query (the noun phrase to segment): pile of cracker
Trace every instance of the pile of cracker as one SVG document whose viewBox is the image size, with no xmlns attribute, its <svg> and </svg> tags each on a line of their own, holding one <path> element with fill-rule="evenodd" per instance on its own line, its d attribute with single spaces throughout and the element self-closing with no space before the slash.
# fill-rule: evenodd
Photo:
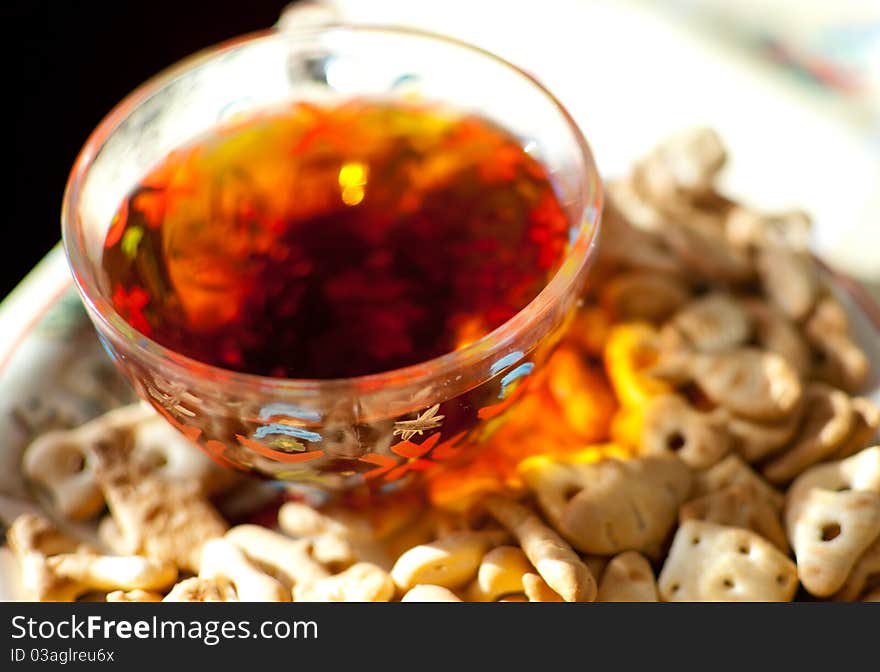
<svg viewBox="0 0 880 672">
<path fill-rule="evenodd" d="M 719 194 L 715 181 L 727 158 L 717 134 L 699 128 L 671 137 L 638 162 L 628 178 L 609 184 L 600 255 L 580 315 L 553 368 L 584 369 L 611 399 L 597 416 L 591 406 L 591 445 L 543 452 L 517 462 L 515 481 L 477 493 L 455 512 L 431 505 L 414 490 L 361 510 L 286 500 L 270 520 L 242 522 L 230 502 L 247 500 L 247 482 L 215 466 L 142 404 L 118 409 L 81 427 L 39 436 L 24 453 L 23 471 L 52 501 L 48 512 L 19 515 L 6 534 L 28 596 L 35 600 L 184 601 L 786 601 L 797 599 L 880 600 L 880 446 L 875 446 L 880 410 L 860 395 L 869 378 L 869 361 L 851 336 L 846 312 L 807 248 L 811 222 L 802 212 L 763 214 Z M 94 521 L 98 533 L 91 544 L 63 531 L 63 521 Z M 584 428 L 586 410 L 568 406 L 569 436 Z M 556 393 L 586 399 L 604 397 L 602 392 L 567 388 Z"/>
</svg>

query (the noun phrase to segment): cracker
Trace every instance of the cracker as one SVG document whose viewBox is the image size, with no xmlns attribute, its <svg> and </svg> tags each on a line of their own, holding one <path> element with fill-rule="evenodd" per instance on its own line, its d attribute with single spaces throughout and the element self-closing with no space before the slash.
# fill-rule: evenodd
<svg viewBox="0 0 880 672">
<path fill-rule="evenodd" d="M 790 509 L 811 490 L 817 488 L 835 491 L 852 490 L 863 490 L 880 494 L 880 446 L 873 446 L 843 460 L 816 465 L 805 471 L 791 484 L 787 494 L 788 505 Z"/>
<path fill-rule="evenodd" d="M 732 413 L 750 419 L 765 422 L 780 421 L 794 411 L 802 401 L 803 389 L 799 375 L 785 359 L 776 354 L 749 347 L 742 347 L 718 353 L 706 353 L 673 351 L 665 352 L 650 373 L 676 385 L 692 381 L 712 403 L 724 407 Z"/>
<path fill-rule="evenodd" d="M 783 509 L 786 497 L 767 482 L 753 470 L 738 455 L 730 455 L 709 469 L 695 474 L 691 497 L 700 497 L 736 484 L 752 484 L 761 495 L 779 512 Z"/>
<path fill-rule="evenodd" d="M 794 563 L 769 542 L 752 531 L 696 520 L 687 520 L 679 527 L 659 577 L 658 584 L 660 596 L 665 601 L 701 602 L 706 601 L 792 601 L 797 589 L 797 570 Z"/>
<path fill-rule="evenodd" d="M 834 594 L 833 599 L 839 601 L 852 601 L 860 599 L 862 595 L 880 587 L 880 535 L 876 540 L 864 551 L 855 564 L 842 587 Z"/>
<path fill-rule="evenodd" d="M 455 533 L 425 544 L 415 546 L 404 552 L 396 561 L 391 570 L 391 576 L 395 584 L 403 591 L 407 591 L 420 584 L 437 585 L 451 589 L 460 588 L 476 577 L 482 558 L 489 549 L 504 542 L 508 535 L 501 531 L 473 532 L 468 531 Z"/>
<path fill-rule="evenodd" d="M 659 601 L 657 586 L 653 571 L 645 557 L 635 551 L 628 551 L 613 557 L 606 567 L 599 584 L 597 602 L 655 602 Z"/>
<path fill-rule="evenodd" d="M 38 601 L 74 601 L 83 591 L 79 582 L 55 572 L 48 564 L 48 558 L 63 554 L 91 553 L 93 549 L 62 532 L 44 516 L 28 513 L 18 515 L 7 531 L 7 541 L 18 563 L 23 591 L 29 598 Z"/>
<path fill-rule="evenodd" d="M 198 571 L 201 547 L 207 540 L 224 535 L 227 525 L 216 510 L 202 495 L 198 486 L 163 480 L 147 466 L 129 458 L 129 451 L 120 445 L 95 445 L 92 450 L 97 479 L 119 532 L 119 539 L 126 552 L 140 554 L 158 560 L 169 560 L 182 569 Z"/>
<path fill-rule="evenodd" d="M 756 265 L 766 294 L 774 305 L 794 321 L 804 320 L 811 312 L 818 298 L 819 288 L 818 269 L 808 252 L 796 250 L 783 246 L 770 245 L 759 248 Z"/>
<path fill-rule="evenodd" d="M 651 202 L 660 204 L 710 193 L 717 175 L 727 160 L 727 154 L 718 133 L 711 128 L 700 127 L 682 130 L 672 134 L 659 143 L 645 156 L 636 163 L 633 174 L 640 186 L 640 190 Z"/>
<path fill-rule="evenodd" d="M 485 504 L 488 511 L 517 538 L 526 556 L 544 581 L 567 602 L 591 601 L 595 599 L 597 587 L 595 580 L 590 571 L 575 553 L 569 545 L 527 508 L 516 502 L 502 497 L 493 496 L 486 499 Z M 528 587 L 525 592 L 529 594 Z"/>
<path fill-rule="evenodd" d="M 781 451 L 792 439 L 800 427 L 803 413 L 803 404 L 781 420 L 770 422 L 761 422 L 739 417 L 721 406 L 712 413 L 716 421 L 725 428 L 728 434 L 732 437 L 733 449 L 749 463 L 759 462 Z"/>
<path fill-rule="evenodd" d="M 829 597 L 842 588 L 855 564 L 880 533 L 880 495 L 874 492 L 850 490 L 838 492 L 813 487 L 796 498 L 789 500 L 785 515 L 786 529 L 797 560 L 797 571 L 801 582 L 810 593 L 818 597 Z"/>
<path fill-rule="evenodd" d="M 790 551 L 778 511 L 753 483 L 732 484 L 725 489 L 707 494 L 684 504 L 679 511 L 679 520 L 683 522 L 692 519 L 705 521 L 727 526 L 748 529 L 760 535 L 772 543 L 781 551 L 786 554 Z"/>
<path fill-rule="evenodd" d="M 624 460 L 608 459 L 592 463 L 570 463 L 563 461 L 540 461 L 523 473 L 524 480 L 535 494 L 540 507 L 556 528 L 575 548 L 587 554 L 614 555 L 627 550 L 636 550 L 653 556 L 657 554 L 675 522 L 678 507 L 687 496 L 691 481 L 690 471 L 678 458 L 653 456 Z"/>
<path fill-rule="evenodd" d="M 425 584 L 419 584 L 408 591 L 401 597 L 401 602 L 463 602 L 453 591 L 441 586 Z"/>
<path fill-rule="evenodd" d="M 227 581 L 233 585 L 238 599 L 244 602 L 289 602 L 291 598 L 290 590 L 277 580 L 264 572 L 246 556 L 244 552 L 231 541 L 224 538 L 213 538 L 206 541 L 200 555 L 199 578 L 210 581 Z"/>
<path fill-rule="evenodd" d="M 386 571 L 371 563 L 360 562 L 335 575 L 305 584 L 297 583 L 293 589 L 294 601 L 303 602 L 386 602 L 391 600 L 395 592 L 395 583 Z"/>
<path fill-rule="evenodd" d="M 807 379 L 811 371 L 813 354 L 805 338 L 792 321 L 776 308 L 763 300 L 755 298 L 743 300 L 741 304 L 751 319 L 754 331 L 755 340 L 763 349 L 780 355 L 795 369 L 802 378 Z"/>
<path fill-rule="evenodd" d="M 523 574 L 534 572 L 534 568 L 520 548 L 512 546 L 498 546 L 485 554 L 480 562 L 476 578 L 467 591 L 467 596 L 470 601 L 488 602 L 497 600 L 506 595 L 523 593 L 524 589 L 522 581 Z"/>
<path fill-rule="evenodd" d="M 643 455 L 661 455 L 676 456 L 687 465 L 695 469 L 707 468 L 718 462 L 729 452 L 731 441 L 727 433 L 710 414 L 697 412 L 683 399 L 676 395 L 662 395 L 651 400 L 644 411 L 639 452 Z"/>
<path fill-rule="evenodd" d="M 94 469 L 90 457 L 94 446 L 106 444 L 119 445 L 129 445 L 138 426 L 155 417 L 155 412 L 144 404 L 134 404 L 113 410 L 73 429 L 50 431 L 42 434 L 27 446 L 22 457 L 22 469 L 27 477 L 44 488 L 48 493 L 54 506 L 61 515 L 72 520 L 81 520 L 93 517 L 103 509 L 105 503 L 95 478 Z"/>
<path fill-rule="evenodd" d="M 309 540 L 293 539 L 267 528 L 258 525 L 244 524 L 233 527 L 225 533 L 224 538 L 239 548 L 247 557 L 249 561 L 290 589 L 299 584 L 310 584 L 330 576 L 329 572 L 310 555 L 311 542 Z"/>
<path fill-rule="evenodd" d="M 836 300 L 828 296 L 821 301 L 805 324 L 806 335 L 817 354 L 813 372 L 816 378 L 850 393 L 857 393 L 866 385 L 871 369 L 871 365 L 866 353 L 851 337 L 847 318 L 843 309 Z"/>
<path fill-rule="evenodd" d="M 725 293 L 717 292 L 695 299 L 675 314 L 667 325 L 679 333 L 687 346 L 696 350 L 709 353 L 729 350 L 742 345 L 748 340 L 751 334 L 751 324 L 748 316 L 739 303 L 731 296 Z"/>
<path fill-rule="evenodd" d="M 191 577 L 176 584 L 167 595 L 163 598 L 162 602 L 229 602 L 238 601 L 234 586 L 227 579 L 220 577 L 209 579 L 198 577 Z"/>
<path fill-rule="evenodd" d="M 603 307 L 614 319 L 623 321 L 636 320 L 643 320 L 651 322 L 661 322 L 674 313 L 687 303 L 689 296 L 689 290 L 686 284 L 673 276 L 664 275 L 643 271 L 631 271 L 617 275 L 604 284 L 600 291 L 600 302 Z"/>
<path fill-rule="evenodd" d="M 880 409 L 872 400 L 860 397 L 851 399 L 853 415 L 853 424 L 849 435 L 835 452 L 834 457 L 840 459 L 849 457 L 869 446 L 877 439 L 880 426 Z"/>
<path fill-rule="evenodd" d="M 788 482 L 808 467 L 831 456 L 839 448 L 849 435 L 853 425 L 853 412 L 848 394 L 820 383 L 812 383 L 805 389 L 805 401 L 804 422 L 791 446 L 783 452 L 774 457 L 764 466 L 762 471 L 767 479 L 775 483 L 783 483 Z"/>
<path fill-rule="evenodd" d="M 523 577 L 524 592 L 529 602 L 564 602 L 563 598 L 551 588 L 539 574 L 531 573 L 527 573 Z"/>
</svg>

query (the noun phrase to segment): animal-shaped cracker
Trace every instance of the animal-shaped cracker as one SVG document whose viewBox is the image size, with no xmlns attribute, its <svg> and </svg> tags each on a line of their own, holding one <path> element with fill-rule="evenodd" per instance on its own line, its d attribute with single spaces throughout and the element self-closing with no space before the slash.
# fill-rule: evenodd
<svg viewBox="0 0 880 672">
<path fill-rule="evenodd" d="M 816 465 L 803 472 L 790 486 L 787 496 L 789 508 L 793 508 L 811 489 L 818 488 L 839 492 L 846 490 L 860 490 L 874 492 L 880 494 L 880 446 L 873 446 L 845 459 Z"/>
<path fill-rule="evenodd" d="M 860 557 L 880 534 L 880 494 L 868 491 L 848 490 L 838 492 L 814 487 L 789 500 L 785 516 L 787 533 L 796 557 L 798 575 L 803 586 L 816 597 L 829 597 L 841 588 Z"/>
<path fill-rule="evenodd" d="M 665 216 L 644 201 L 632 191 L 631 185 L 612 183 L 609 187 L 609 200 L 603 218 L 605 233 L 600 261 L 612 267 L 666 274 L 679 277 L 683 275 L 682 266 L 671 249 L 658 233 L 665 221 Z"/>
<path fill-rule="evenodd" d="M 95 445 L 91 452 L 97 479 L 119 532 L 118 543 L 126 553 L 141 554 L 153 559 L 170 561 L 182 569 L 194 571 L 198 570 L 201 547 L 207 540 L 224 535 L 227 525 L 210 503 L 202 495 L 197 486 L 163 480 L 142 463 L 130 458 L 130 451 L 119 445 Z"/>
<path fill-rule="evenodd" d="M 22 468 L 26 476 L 46 489 L 55 507 L 60 514 L 72 520 L 91 518 L 103 509 L 105 502 L 95 478 L 91 457 L 91 447 L 101 444 L 130 444 L 133 431 L 137 425 L 157 414 L 144 404 L 135 404 L 114 410 L 71 430 L 55 430 L 40 435 L 26 448 L 22 461 Z"/>
<path fill-rule="evenodd" d="M 775 483 L 784 483 L 789 481 L 808 467 L 832 455 L 849 436 L 853 425 L 853 411 L 848 394 L 820 383 L 812 383 L 805 389 L 805 400 L 804 421 L 790 447 L 771 459 L 763 468 L 763 473 L 768 480 Z"/>
<path fill-rule="evenodd" d="M 447 588 L 440 586 L 425 584 L 419 584 L 408 591 L 401 597 L 401 602 L 462 602 L 462 600 L 453 592 Z"/>
<path fill-rule="evenodd" d="M 668 136 L 635 165 L 634 174 L 642 193 L 653 202 L 658 203 L 706 194 L 712 191 L 715 178 L 727 160 L 725 149 L 716 131 L 702 127 L 683 130 Z"/>
<path fill-rule="evenodd" d="M 814 370 L 816 377 L 831 385 L 852 393 L 858 393 L 866 384 L 871 367 L 866 353 L 851 337 L 848 319 L 845 310 L 832 295 L 826 294 L 820 301 L 804 326 L 808 339 L 818 354 Z"/>
<path fill-rule="evenodd" d="M 779 421 L 794 411 L 801 400 L 803 390 L 798 374 L 785 359 L 778 355 L 753 348 L 739 348 L 715 354 L 679 352 L 666 353 L 651 371 L 653 375 L 677 384 L 692 381 L 713 402 L 740 416 L 760 421 Z"/>
<path fill-rule="evenodd" d="M 600 303 L 609 314 L 619 321 L 642 320 L 653 322 L 662 322 L 688 302 L 689 289 L 682 281 L 673 276 L 663 275 L 642 271 L 630 271 L 616 276 L 603 285 L 600 294 Z"/>
<path fill-rule="evenodd" d="M 467 590 L 467 596 L 470 601 L 488 602 L 497 600 L 505 595 L 523 593 L 524 589 L 522 578 L 526 573 L 534 572 L 534 568 L 520 548 L 512 546 L 498 546 L 485 554 L 480 562 L 477 573 L 477 577 Z"/>
<path fill-rule="evenodd" d="M 698 469 L 710 467 L 724 457 L 730 448 L 730 437 L 720 424 L 709 414 L 696 411 L 682 398 L 676 395 L 663 395 L 652 399 L 644 410 L 640 447 L 640 455 L 667 455 L 676 456 L 691 468 Z"/>
<path fill-rule="evenodd" d="M 840 601 L 853 601 L 859 599 L 864 592 L 877 588 L 880 583 L 880 535 L 876 540 L 864 551 L 855 564 L 842 587 L 834 594 L 833 599 Z"/>
<path fill-rule="evenodd" d="M 455 533 L 428 543 L 415 546 L 402 554 L 397 560 L 391 570 L 391 577 L 400 589 L 406 591 L 420 584 L 431 584 L 453 589 L 463 586 L 476 576 L 482 557 L 492 547 L 504 542 L 508 535 L 502 531 L 492 531 L 464 532 Z"/>
<path fill-rule="evenodd" d="M 785 501 L 784 495 L 770 485 L 753 470 L 738 455 L 730 455 L 712 467 L 695 475 L 691 496 L 694 498 L 715 492 L 736 484 L 752 484 L 761 495 L 778 511 L 782 511 Z"/>
<path fill-rule="evenodd" d="M 529 602 L 564 602 L 563 598 L 551 588 L 543 578 L 539 574 L 533 573 L 528 573 L 523 576 L 524 592 Z"/>
<path fill-rule="evenodd" d="M 107 602 L 143 603 L 158 602 L 163 601 L 163 595 L 159 592 L 137 589 L 132 590 L 118 590 L 107 593 L 105 598 Z"/>
<path fill-rule="evenodd" d="M 835 452 L 835 458 L 839 459 L 846 458 L 855 454 L 872 444 L 878 437 L 878 428 L 880 428 L 880 409 L 871 399 L 857 397 L 850 400 L 853 414 L 853 424 L 849 435 Z"/>
<path fill-rule="evenodd" d="M 628 550 L 636 550 L 652 556 L 656 555 L 675 522 L 678 507 L 685 500 L 691 485 L 691 473 L 682 461 L 675 457 L 653 456 L 624 460 L 608 459 L 590 463 L 579 463 L 556 460 L 529 461 L 522 465 L 523 478 L 534 493 L 541 509 L 561 534 L 579 551 L 603 555 L 612 555 Z"/>
<path fill-rule="evenodd" d="M 223 581 L 231 583 L 239 600 L 257 602 L 287 602 L 291 600 L 290 591 L 278 581 L 262 571 L 246 557 L 244 553 L 230 540 L 222 538 L 213 538 L 204 543 L 200 556 L 199 579 L 211 581 Z"/>
<path fill-rule="evenodd" d="M 608 564 L 599 583 L 597 602 L 655 602 L 659 601 L 657 586 L 653 571 L 647 560 L 639 553 L 632 551 L 628 551 L 614 557 Z"/>
<path fill-rule="evenodd" d="M 72 430 L 54 430 L 39 436 L 26 448 L 21 466 L 28 477 L 47 491 L 57 511 L 65 517 L 74 520 L 92 518 L 104 508 L 105 501 L 96 478 L 92 454 L 97 447 L 114 446 L 126 452 L 161 479 L 195 485 L 207 496 L 222 491 L 240 479 L 233 471 L 220 468 L 146 404 L 140 403 L 114 409 Z"/>
<path fill-rule="evenodd" d="M 690 302 L 667 323 L 666 328 L 673 331 L 681 341 L 682 345 L 703 352 L 720 352 L 740 346 L 749 339 L 751 332 L 751 325 L 748 315 L 739 303 L 730 295 L 723 293 L 714 293 Z"/>
<path fill-rule="evenodd" d="M 803 415 L 803 403 L 781 421 L 762 422 L 740 417 L 723 407 L 718 407 L 711 414 L 716 424 L 723 427 L 732 439 L 734 451 L 749 463 L 758 462 L 778 452 L 790 442 L 800 427 Z"/>
<path fill-rule="evenodd" d="M 72 601 L 83 592 L 79 582 L 55 572 L 48 564 L 48 558 L 61 554 L 89 553 L 94 550 L 62 532 L 46 518 L 35 514 L 25 513 L 15 518 L 7 532 L 6 538 L 19 566 L 21 581 L 25 594 L 31 599 L 38 601 Z"/>
<path fill-rule="evenodd" d="M 294 586 L 294 600 L 298 602 L 388 602 L 395 594 L 395 584 L 387 572 L 374 564 L 361 562 L 355 564 L 338 574 L 310 583 L 299 583 Z"/>
<path fill-rule="evenodd" d="M 94 591 L 108 592 L 120 590 L 125 591 L 141 590 L 146 591 L 159 591 L 171 587 L 178 575 L 177 569 L 172 563 L 136 556 L 113 556 L 79 552 L 55 555 L 46 559 L 47 569 L 57 577 L 75 585 L 79 595 Z"/>
<path fill-rule="evenodd" d="M 722 213 L 700 211 L 690 203 L 680 202 L 667 205 L 664 211 L 672 225 L 662 228 L 659 233 L 663 240 L 693 277 L 719 283 L 742 283 L 751 279 L 754 273 L 751 257 L 744 251 L 725 244 Z"/>
<path fill-rule="evenodd" d="M 490 496 L 484 502 L 486 509 L 517 538 L 528 560 L 537 570 L 539 577 L 557 594 L 566 602 L 594 601 L 597 589 L 596 582 L 590 571 L 568 544 L 526 507 L 509 499 L 497 496 Z M 529 589 L 524 576 L 525 593 L 529 596 Z"/>
<path fill-rule="evenodd" d="M 227 579 L 220 577 L 213 579 L 209 579 L 197 577 L 191 577 L 176 584 L 162 601 L 167 602 L 226 602 L 239 601 L 234 588 Z"/>
<path fill-rule="evenodd" d="M 728 212 L 725 222 L 725 228 L 728 240 L 731 244 L 741 248 L 757 249 L 769 246 L 785 247 L 799 251 L 807 251 L 809 247 L 812 223 L 808 214 L 800 210 L 792 210 L 770 214 L 758 212 L 738 204 Z"/>
<path fill-rule="evenodd" d="M 687 520 L 679 527 L 658 579 L 660 596 L 665 601 L 791 601 L 797 590 L 797 570 L 793 562 L 768 541 L 751 531 L 697 520 Z"/>
<path fill-rule="evenodd" d="M 756 263 L 765 293 L 782 312 L 795 321 L 801 321 L 809 315 L 817 299 L 819 287 L 818 268 L 808 253 L 783 246 L 769 245 L 759 249 Z"/>
<path fill-rule="evenodd" d="M 733 527 L 748 529 L 760 535 L 772 543 L 784 553 L 788 554 L 789 548 L 779 512 L 754 483 L 734 484 L 685 503 L 679 511 L 679 521 L 695 519 Z"/>
<path fill-rule="evenodd" d="M 754 298 L 740 301 L 752 324 L 756 342 L 764 349 L 777 354 L 783 357 L 802 378 L 806 379 L 810 373 L 812 365 L 812 352 L 804 337 L 791 320 L 778 309 L 761 299 Z"/>
<path fill-rule="evenodd" d="M 311 542 L 307 540 L 294 540 L 267 528 L 257 525 L 245 524 L 233 527 L 226 532 L 224 538 L 236 545 L 248 558 L 251 562 L 274 577 L 289 589 L 299 584 L 311 584 L 330 576 L 330 572 L 312 558 L 310 552 Z"/>
</svg>

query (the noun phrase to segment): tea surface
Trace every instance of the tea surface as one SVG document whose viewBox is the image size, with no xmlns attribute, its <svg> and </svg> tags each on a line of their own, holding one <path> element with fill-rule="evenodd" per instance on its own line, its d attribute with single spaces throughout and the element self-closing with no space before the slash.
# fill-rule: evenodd
<svg viewBox="0 0 880 672">
<path fill-rule="evenodd" d="M 202 362 L 237 371 L 278 377 L 328 379 L 376 373 L 414 364 L 460 348 L 490 332 L 516 314 L 536 296 L 562 262 L 570 226 L 543 166 L 523 150 L 516 138 L 486 120 L 434 107 L 354 101 L 330 108 L 299 104 L 249 117 L 173 152 L 139 183 L 120 206 L 106 239 L 103 261 L 115 307 L 132 326 L 164 346 Z"/>
</svg>

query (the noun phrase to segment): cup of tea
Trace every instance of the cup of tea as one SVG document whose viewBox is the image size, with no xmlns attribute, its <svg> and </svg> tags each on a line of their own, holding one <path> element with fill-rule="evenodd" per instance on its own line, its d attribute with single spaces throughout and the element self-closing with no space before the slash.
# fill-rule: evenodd
<svg viewBox="0 0 880 672">
<path fill-rule="evenodd" d="M 416 481 L 439 465 L 467 461 L 515 407 L 573 316 L 594 251 L 601 209 L 601 185 L 588 145 L 566 109 L 535 78 L 490 53 L 446 37 L 407 29 L 332 25 L 253 34 L 195 55 L 139 87 L 116 107 L 94 131 L 74 165 L 63 201 L 63 242 L 78 289 L 106 351 L 144 399 L 212 458 L 224 465 L 278 479 L 342 491 L 360 487 L 385 492 Z"/>
</svg>

